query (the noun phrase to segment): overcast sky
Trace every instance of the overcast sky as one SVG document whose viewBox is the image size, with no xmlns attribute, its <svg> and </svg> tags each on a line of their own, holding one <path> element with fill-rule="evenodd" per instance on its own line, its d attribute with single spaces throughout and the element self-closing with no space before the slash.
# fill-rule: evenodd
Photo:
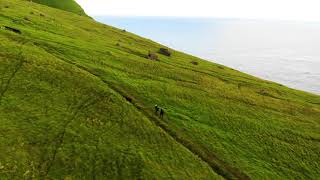
<svg viewBox="0 0 320 180">
<path fill-rule="evenodd" d="M 160 16 L 191 17 L 216 17 L 239 18 L 262 19 L 294 20 L 316 21 L 320 21 L 320 0 L 76 0 L 85 10 L 90 16 Z"/>
</svg>

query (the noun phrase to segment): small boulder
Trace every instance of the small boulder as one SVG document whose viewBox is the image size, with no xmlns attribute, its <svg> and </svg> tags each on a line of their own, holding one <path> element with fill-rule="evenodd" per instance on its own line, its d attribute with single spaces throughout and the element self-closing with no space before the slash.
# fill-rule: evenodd
<svg viewBox="0 0 320 180">
<path fill-rule="evenodd" d="M 157 54 L 150 52 L 148 54 L 148 59 L 156 61 L 158 61 L 158 57 Z"/>
<path fill-rule="evenodd" d="M 125 96 L 125 98 L 128 102 L 132 102 L 132 98 L 127 96 Z"/>
<path fill-rule="evenodd" d="M 171 55 L 171 53 L 168 49 L 164 48 L 160 48 L 159 51 L 160 54 L 170 57 Z"/>
<path fill-rule="evenodd" d="M 24 17 L 24 20 L 29 21 L 31 20 L 27 17 Z"/>
<path fill-rule="evenodd" d="M 191 64 L 196 65 L 200 64 L 199 63 L 195 61 L 192 61 Z"/>
<path fill-rule="evenodd" d="M 21 31 L 18 29 L 7 26 L 4 26 L 4 29 L 10 31 L 15 32 L 13 33 L 21 34 Z"/>
</svg>

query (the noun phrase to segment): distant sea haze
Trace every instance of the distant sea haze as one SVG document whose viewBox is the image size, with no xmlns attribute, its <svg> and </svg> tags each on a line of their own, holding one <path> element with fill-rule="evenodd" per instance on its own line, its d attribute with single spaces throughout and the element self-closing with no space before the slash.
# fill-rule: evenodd
<svg viewBox="0 0 320 180">
<path fill-rule="evenodd" d="M 138 17 L 95 17 L 95 19 L 103 23 L 127 30 L 160 43 L 196 56 L 237 69 L 243 72 L 265 79 L 280 83 L 289 87 L 314 93 L 320 95 L 320 23 L 300 22 L 273 21 L 255 20 L 221 19 L 176 18 Z"/>
</svg>

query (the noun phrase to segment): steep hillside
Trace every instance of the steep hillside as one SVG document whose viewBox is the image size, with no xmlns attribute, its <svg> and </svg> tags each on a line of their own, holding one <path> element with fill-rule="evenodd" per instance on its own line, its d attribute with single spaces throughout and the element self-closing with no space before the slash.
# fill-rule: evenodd
<svg viewBox="0 0 320 180">
<path fill-rule="evenodd" d="M 83 9 L 73 0 L 31 0 L 34 2 L 45 5 L 55 8 L 70 12 L 75 13 L 79 15 L 86 15 Z"/>
<path fill-rule="evenodd" d="M 0 179 L 100 179 L 104 178 L 113 179 L 262 179 L 317 179 L 320 175 L 320 96 L 291 89 L 275 83 L 259 79 L 218 64 L 211 63 L 189 55 L 170 49 L 171 57 L 157 53 L 163 46 L 130 33 L 98 23 L 87 17 L 78 15 L 22 0 L 0 0 Z M 165 113 L 163 120 L 154 111 L 155 103 L 164 109 Z M 159 61 L 147 59 L 149 51 L 158 57 Z"/>
</svg>

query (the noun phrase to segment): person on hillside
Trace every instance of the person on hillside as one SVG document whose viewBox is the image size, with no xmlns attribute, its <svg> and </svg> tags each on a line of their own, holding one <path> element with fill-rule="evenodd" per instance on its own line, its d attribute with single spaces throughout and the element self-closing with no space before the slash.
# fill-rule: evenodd
<svg viewBox="0 0 320 180">
<path fill-rule="evenodd" d="M 159 109 L 158 105 L 155 105 L 155 113 L 157 114 L 159 110 Z"/>
<path fill-rule="evenodd" d="M 160 113 L 160 117 L 163 118 L 164 114 L 164 111 L 161 107 Z"/>
</svg>

